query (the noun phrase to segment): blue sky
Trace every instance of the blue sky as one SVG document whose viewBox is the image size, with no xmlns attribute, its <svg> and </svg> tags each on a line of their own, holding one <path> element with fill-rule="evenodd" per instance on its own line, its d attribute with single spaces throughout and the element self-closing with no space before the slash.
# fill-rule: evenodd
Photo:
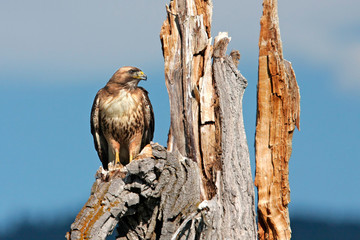
<svg viewBox="0 0 360 240">
<path fill-rule="evenodd" d="M 0 120 L 1 139 L 0 176 L 0 226 L 24 216 L 31 219 L 43 217 L 54 219 L 60 213 L 77 212 L 85 202 L 89 195 L 95 172 L 100 165 L 90 134 L 89 117 L 91 105 L 96 92 L 103 87 L 117 68 L 126 65 L 133 65 L 142 69 L 148 76 L 148 81 L 140 83 L 149 91 L 154 108 L 156 120 L 155 141 L 166 144 L 169 121 L 169 107 L 163 72 L 163 62 L 159 37 L 159 32 L 165 16 L 165 1 L 138 0 L 134 1 L 109 0 L 105 1 L 87 0 L 70 1 L 40 0 L 0 0 L 0 108 L 2 113 Z M 294 133 L 293 152 L 290 162 L 291 213 L 332 219 L 341 221 L 350 218 L 359 220 L 360 210 L 360 176 L 358 172 L 360 168 L 360 17 L 358 13 L 360 2 L 356 0 L 280 1 L 279 5 L 280 25 L 285 58 L 292 62 L 301 92 L 301 132 Z M 225 0 L 214 2 L 213 28 L 212 33 L 214 37 L 219 31 L 227 31 L 232 38 L 229 49 L 237 49 L 241 51 L 240 70 L 247 79 L 249 84 L 244 97 L 244 118 L 251 155 L 251 163 L 254 168 L 254 146 L 259 20 L 262 13 L 261 1 L 245 1 Z"/>
</svg>

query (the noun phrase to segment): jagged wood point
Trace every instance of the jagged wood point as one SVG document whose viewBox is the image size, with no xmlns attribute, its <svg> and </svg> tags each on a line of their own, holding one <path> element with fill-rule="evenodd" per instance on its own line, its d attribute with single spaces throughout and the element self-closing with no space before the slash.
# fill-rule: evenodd
<svg viewBox="0 0 360 240">
<path fill-rule="evenodd" d="M 277 239 L 286 240 L 291 238 L 290 217 L 289 219 L 288 205 L 290 201 L 289 172 L 289 162 L 292 150 L 292 138 L 295 127 L 300 128 L 300 95 L 294 72 L 290 63 L 283 58 L 282 42 L 281 41 L 277 5 L 277 0 L 263 0 L 263 14 L 260 21 L 261 25 L 259 44 L 259 67 L 257 101 L 257 117 L 255 143 L 256 171 L 255 184 L 258 190 L 258 235 L 260 240 L 268 240 Z"/>
</svg>

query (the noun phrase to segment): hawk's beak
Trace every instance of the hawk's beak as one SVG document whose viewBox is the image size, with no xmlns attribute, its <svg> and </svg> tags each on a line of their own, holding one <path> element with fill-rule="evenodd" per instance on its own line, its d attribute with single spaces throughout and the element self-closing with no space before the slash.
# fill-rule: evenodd
<svg viewBox="0 0 360 240">
<path fill-rule="evenodd" d="M 142 80 L 147 80 L 147 75 L 143 73 L 145 72 L 140 71 L 138 73 L 137 71 L 136 78 Z"/>
</svg>

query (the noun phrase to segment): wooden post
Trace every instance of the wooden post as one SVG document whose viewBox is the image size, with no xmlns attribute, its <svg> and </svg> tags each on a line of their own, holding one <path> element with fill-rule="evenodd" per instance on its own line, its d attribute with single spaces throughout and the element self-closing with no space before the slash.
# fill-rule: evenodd
<svg viewBox="0 0 360 240">
<path fill-rule="evenodd" d="M 283 58 L 282 45 L 280 35 L 279 22 L 277 10 L 277 0 L 264 0 L 263 5 L 263 15 L 261 18 L 261 26 L 259 44 L 259 66 L 257 102 L 257 117 L 255 142 L 256 156 L 256 173 L 255 184 L 258 189 L 258 234 L 260 240 L 277 239 L 291 239 L 291 232 L 288 208 L 290 200 L 289 175 L 289 169 L 288 165 L 292 149 L 292 138 L 295 126 L 299 129 L 300 113 L 300 95 L 294 72 L 290 63 Z"/>
</svg>

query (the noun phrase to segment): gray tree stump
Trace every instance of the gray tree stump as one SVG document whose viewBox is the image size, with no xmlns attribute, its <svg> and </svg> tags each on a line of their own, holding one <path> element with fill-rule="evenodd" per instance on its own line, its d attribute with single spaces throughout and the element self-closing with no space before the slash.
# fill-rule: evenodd
<svg viewBox="0 0 360 240">
<path fill-rule="evenodd" d="M 226 50 L 230 39 L 226 33 L 220 33 L 212 46 L 212 39 L 210 35 L 212 8 L 212 0 L 172 0 L 167 8 L 167 18 L 164 23 L 160 34 L 165 62 L 165 77 L 170 99 L 171 123 L 167 149 L 157 144 L 151 143 L 153 157 L 136 160 L 126 166 L 126 171 L 114 170 L 106 172 L 100 168 L 97 173 L 91 196 L 72 224 L 66 239 L 104 239 L 116 229 L 118 233 L 117 239 L 215 239 L 238 239 L 249 240 L 256 239 L 256 231 L 253 181 L 251 175 L 249 154 L 242 115 L 242 100 L 247 81 L 236 68 L 240 55 L 237 51 L 226 57 Z"/>
</svg>

